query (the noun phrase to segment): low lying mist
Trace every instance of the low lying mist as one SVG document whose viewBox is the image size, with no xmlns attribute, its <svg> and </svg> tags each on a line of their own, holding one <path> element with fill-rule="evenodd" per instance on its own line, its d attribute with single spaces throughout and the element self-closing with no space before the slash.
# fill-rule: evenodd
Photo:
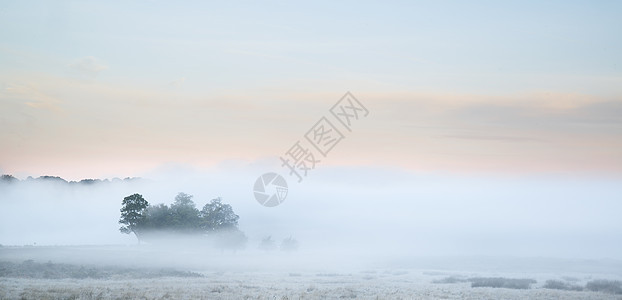
<svg viewBox="0 0 622 300">
<path fill-rule="evenodd" d="M 506 177 L 494 174 L 474 176 L 470 174 L 415 173 L 398 170 L 355 167 L 323 167 L 300 183 L 286 176 L 289 186 L 287 200 L 276 207 L 263 207 L 253 197 L 253 183 L 266 167 L 242 164 L 203 171 L 180 167 L 160 169 L 135 179 L 78 182 L 72 183 L 53 178 L 5 180 L 0 183 L 0 260 L 20 262 L 31 259 L 42 262 L 112 265 L 173 267 L 189 270 L 216 269 L 275 270 L 390 267 L 451 268 L 497 267 L 515 271 L 521 269 L 521 260 L 548 259 L 537 264 L 538 268 L 595 270 L 606 273 L 619 268 L 622 250 L 622 224 L 619 220 L 622 190 L 616 179 L 592 179 L 555 176 Z M 180 192 L 190 196 L 198 212 L 215 198 L 230 206 L 239 218 L 237 228 L 244 237 L 233 246 L 219 247 L 214 235 L 204 234 L 182 235 L 179 231 L 155 230 L 139 242 L 135 234 L 124 234 L 119 231 L 120 211 L 124 197 L 139 193 L 152 207 L 161 205 L 171 208 Z M 601 262 L 592 264 L 582 263 L 587 259 Z"/>
</svg>

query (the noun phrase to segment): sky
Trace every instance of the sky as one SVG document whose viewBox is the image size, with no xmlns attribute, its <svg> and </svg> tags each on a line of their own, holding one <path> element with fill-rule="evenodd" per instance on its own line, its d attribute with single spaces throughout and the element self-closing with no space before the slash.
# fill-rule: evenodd
<svg viewBox="0 0 622 300">
<path fill-rule="evenodd" d="M 0 1 L 0 173 L 19 177 L 60 176 L 68 180 L 140 176 L 146 181 L 88 186 L 29 181 L 0 186 L 0 245 L 66 245 L 135 243 L 134 238 L 118 233 L 119 203 L 128 194 L 141 193 L 151 204 L 171 203 L 178 192 L 190 193 L 199 207 L 219 196 L 240 215 L 240 227 L 254 243 L 271 234 L 278 240 L 293 235 L 306 247 L 340 244 L 361 250 L 385 247 L 412 255 L 522 255 L 620 259 L 622 141 L 622 1 L 306 1 L 302 2 L 120 1 Z M 315 153 L 318 163 L 300 185 L 279 160 L 298 142 L 314 151 L 304 138 L 322 117 L 332 121 L 344 136 L 325 156 Z M 252 187 L 258 176 L 270 170 L 285 176 L 289 185 L 286 202 L 268 209 L 253 199 Z M 366 109 L 347 131 L 329 111 L 348 91 Z"/>
<path fill-rule="evenodd" d="M 322 166 L 358 166 L 400 168 L 412 171 L 508 174 L 541 173 L 621 175 L 622 171 L 622 30 L 621 3 L 617 1 L 403 1 L 359 1 L 267 2 L 241 1 L 222 3 L 203 1 L 108 1 L 104 3 L 77 1 L 0 1 L 0 172 L 22 177 L 54 174 L 69 179 L 140 176 L 169 164 L 208 168 L 232 161 L 255 162 L 284 155 L 349 90 L 370 112 L 322 162 Z"/>
</svg>

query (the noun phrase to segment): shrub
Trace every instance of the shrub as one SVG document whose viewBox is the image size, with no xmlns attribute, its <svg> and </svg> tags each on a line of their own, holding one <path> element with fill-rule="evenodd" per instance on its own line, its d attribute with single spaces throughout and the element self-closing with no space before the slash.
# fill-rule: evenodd
<svg viewBox="0 0 622 300">
<path fill-rule="evenodd" d="M 458 283 L 467 282 L 467 280 L 463 278 L 461 278 L 454 276 L 450 276 L 442 279 L 434 280 L 433 279 L 432 283 L 441 284 L 449 284 Z"/>
<path fill-rule="evenodd" d="M 285 238 L 281 243 L 280 247 L 281 251 L 285 251 L 290 252 L 296 251 L 298 248 L 298 241 L 295 239 L 291 237 L 287 238 Z"/>
<path fill-rule="evenodd" d="M 572 285 L 562 281 L 556 280 L 547 280 L 543 288 L 549 289 L 564 290 L 577 291 L 581 291 L 584 289 L 580 286 L 576 285 Z"/>
<path fill-rule="evenodd" d="M 266 251 L 271 251 L 276 249 L 276 244 L 274 240 L 273 241 L 271 236 L 266 236 L 268 237 L 263 238 L 259 245 L 259 249 Z"/>
<path fill-rule="evenodd" d="M 467 281 L 471 281 L 471 287 L 486 287 L 499 288 L 522 289 L 529 289 L 531 285 L 537 282 L 536 280 L 532 279 L 517 279 L 496 277 L 490 278 L 483 278 L 471 278 Z"/>
<path fill-rule="evenodd" d="M 586 290 L 601 292 L 613 294 L 622 294 L 622 281 L 605 280 L 601 279 L 599 280 L 595 280 L 591 281 L 586 284 Z"/>
<path fill-rule="evenodd" d="M 180 271 L 172 269 L 132 269 L 109 266 L 85 266 L 65 264 L 57 264 L 49 262 L 45 263 L 38 263 L 31 260 L 27 260 L 19 263 L 0 261 L 0 277 L 24 278 L 53 279 L 69 278 L 80 279 L 92 278 L 93 279 L 124 278 L 147 278 L 170 277 L 202 277 L 203 275 L 197 273 L 186 271 Z"/>
</svg>

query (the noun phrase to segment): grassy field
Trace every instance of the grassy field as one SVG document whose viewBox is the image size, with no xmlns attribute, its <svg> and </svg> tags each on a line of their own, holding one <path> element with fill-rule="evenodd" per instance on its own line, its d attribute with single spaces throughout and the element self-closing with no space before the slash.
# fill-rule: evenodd
<svg viewBox="0 0 622 300">
<path fill-rule="evenodd" d="M 518 299 L 620 299 L 622 296 L 602 292 L 557 290 L 538 287 L 523 289 L 480 287 L 473 287 L 468 283 L 432 284 L 430 278 L 418 272 L 396 275 L 385 273 L 334 274 L 327 276 L 321 274 L 303 273 L 288 274 L 282 273 L 238 272 L 230 273 L 207 274 L 203 277 L 173 277 L 106 279 L 60 279 L 0 278 L 0 298 L 5 299 L 355 299 Z"/>
<path fill-rule="evenodd" d="M 0 247 L 0 299 L 415 299 L 622 299 L 622 284 L 617 261 L 586 261 L 527 259 L 475 258 L 420 258 L 416 260 L 397 260 L 371 263 L 370 258 L 351 257 L 350 261 L 322 255 L 249 252 L 241 253 L 205 253 L 201 249 L 157 248 L 146 246 L 103 246 L 77 247 Z"/>
</svg>

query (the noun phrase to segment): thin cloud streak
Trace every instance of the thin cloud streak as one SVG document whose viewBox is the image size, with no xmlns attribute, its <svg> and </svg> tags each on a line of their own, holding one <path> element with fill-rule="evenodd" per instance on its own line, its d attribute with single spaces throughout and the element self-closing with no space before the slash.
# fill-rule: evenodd
<svg viewBox="0 0 622 300">
<path fill-rule="evenodd" d="M 461 139 L 474 140 L 497 141 L 521 142 L 543 142 L 543 140 L 541 139 L 527 137 L 511 136 L 496 136 L 474 135 L 444 135 L 439 137 L 440 138 Z"/>
</svg>

